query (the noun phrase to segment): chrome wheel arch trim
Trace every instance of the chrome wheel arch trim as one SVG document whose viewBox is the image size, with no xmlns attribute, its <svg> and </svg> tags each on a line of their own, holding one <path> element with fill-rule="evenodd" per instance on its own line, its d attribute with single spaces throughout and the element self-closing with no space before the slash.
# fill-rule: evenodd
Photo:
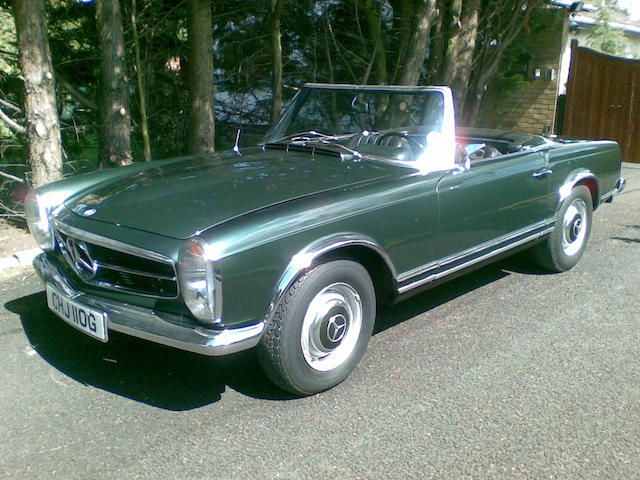
<svg viewBox="0 0 640 480">
<path fill-rule="evenodd" d="M 344 233 L 319 239 L 305 247 L 292 257 L 289 263 L 282 273 L 275 289 L 270 303 L 265 318 L 269 319 L 275 310 L 287 289 L 302 275 L 309 269 L 318 258 L 328 253 L 348 247 L 362 247 L 367 248 L 383 260 L 387 267 L 394 281 L 397 277 L 397 271 L 390 257 L 378 243 L 370 237 L 353 233 Z"/>
<path fill-rule="evenodd" d="M 596 183 L 597 191 L 592 197 L 600 201 L 599 193 L 600 191 L 600 184 L 596 175 L 589 170 L 583 169 L 570 174 L 558 190 L 558 199 L 559 197 L 558 209 L 560 208 L 561 204 L 570 194 L 575 187 L 586 180 L 592 180 Z M 594 208 L 598 205 L 594 204 Z"/>
</svg>

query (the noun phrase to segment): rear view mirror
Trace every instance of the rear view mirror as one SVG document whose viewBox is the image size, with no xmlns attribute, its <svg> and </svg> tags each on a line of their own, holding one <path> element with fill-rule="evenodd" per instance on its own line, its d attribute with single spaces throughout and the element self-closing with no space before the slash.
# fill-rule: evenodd
<svg viewBox="0 0 640 480">
<path fill-rule="evenodd" d="M 351 102 L 351 106 L 353 110 L 357 113 L 364 114 L 369 114 L 370 112 L 370 108 L 369 104 L 365 101 L 361 100 L 357 95 L 355 96 L 354 96 Z"/>
</svg>

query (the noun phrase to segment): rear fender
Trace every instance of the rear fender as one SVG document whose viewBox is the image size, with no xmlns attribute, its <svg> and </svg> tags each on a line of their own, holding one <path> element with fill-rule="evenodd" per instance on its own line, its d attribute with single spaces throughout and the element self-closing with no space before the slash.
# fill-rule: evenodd
<svg viewBox="0 0 640 480">
<path fill-rule="evenodd" d="M 569 196 L 571 192 L 576 186 L 583 185 L 587 186 L 591 193 L 594 210 L 599 204 L 599 197 L 600 187 L 598 179 L 594 173 L 587 169 L 582 169 L 572 172 L 566 179 L 558 190 L 558 200 L 557 211 L 559 209 L 565 199 Z"/>
</svg>

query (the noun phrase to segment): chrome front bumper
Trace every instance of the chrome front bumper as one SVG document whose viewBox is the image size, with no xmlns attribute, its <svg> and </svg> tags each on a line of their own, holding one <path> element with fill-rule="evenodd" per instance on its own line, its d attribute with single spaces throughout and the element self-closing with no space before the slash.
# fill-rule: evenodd
<svg viewBox="0 0 640 480">
<path fill-rule="evenodd" d="M 33 266 L 45 283 L 50 283 L 76 301 L 106 313 L 108 330 L 115 331 L 179 349 L 210 356 L 221 356 L 252 348 L 258 344 L 265 327 L 264 322 L 244 327 L 217 330 L 206 328 L 192 319 L 185 316 L 156 311 L 151 309 L 118 302 L 112 300 L 83 293 L 76 290 L 67 281 L 61 268 L 44 253 L 34 258 Z"/>
</svg>

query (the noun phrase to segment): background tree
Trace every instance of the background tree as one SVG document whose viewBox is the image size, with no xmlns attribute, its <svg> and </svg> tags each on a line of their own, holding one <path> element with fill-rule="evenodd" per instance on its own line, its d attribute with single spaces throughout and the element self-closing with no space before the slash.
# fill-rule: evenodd
<svg viewBox="0 0 640 480">
<path fill-rule="evenodd" d="M 623 31 L 618 28 L 614 28 L 610 25 L 611 19 L 611 9 L 604 1 L 598 10 L 596 21 L 596 25 L 592 32 L 588 37 L 587 44 L 590 48 L 612 55 L 624 55 L 626 38 Z"/>
<path fill-rule="evenodd" d="M 57 85 L 56 90 L 64 149 L 70 156 L 63 164 L 65 175 L 89 171 L 102 165 L 125 164 L 134 159 L 160 158 L 231 147 L 238 128 L 242 128 L 242 146 L 259 141 L 286 102 L 304 82 L 447 84 L 454 88 L 458 116 L 477 126 L 487 86 L 503 75 L 518 57 L 509 47 L 522 28 L 529 28 L 533 11 L 545 7 L 542 0 L 274 0 L 260 2 L 187 0 L 179 2 L 124 0 L 57 0 L 47 3 L 49 39 Z M 27 123 L 17 51 L 9 34 L 2 15 L 12 2 L 0 0 L 0 37 L 7 47 L 0 47 L 0 75 L 0 143 L 0 171 L 24 179 L 21 152 L 27 136 L 16 133 Z M 135 74 L 133 85 L 128 85 L 127 72 Z"/>
<path fill-rule="evenodd" d="M 13 11 L 20 50 L 20 60 L 25 92 L 24 103 L 26 126 L 26 132 L 28 136 L 28 156 L 31 167 L 31 184 L 36 187 L 60 178 L 62 173 L 62 152 L 55 93 L 54 77 L 48 40 L 43 0 L 15 0 Z M 19 133 L 24 133 L 14 125 L 13 128 Z"/>
<path fill-rule="evenodd" d="M 209 0 L 188 0 L 188 24 L 189 46 L 190 109 L 189 149 L 191 153 L 209 153 L 215 151 L 215 123 L 213 102 L 214 98 L 214 80 L 211 8 Z"/>
<path fill-rule="evenodd" d="M 96 0 L 96 17 L 100 44 L 101 72 L 101 94 L 100 109 L 101 113 L 100 144 L 100 162 L 102 166 L 120 166 L 132 164 L 131 141 L 131 121 L 129 85 L 125 55 L 124 35 L 119 0 Z"/>
<path fill-rule="evenodd" d="M 282 56 L 281 23 L 283 0 L 271 0 L 270 25 L 272 56 L 272 87 L 271 92 L 272 98 L 271 123 L 274 124 L 279 118 L 281 112 L 283 99 L 282 94 L 282 77 L 283 73 Z"/>
<path fill-rule="evenodd" d="M 144 78 L 144 68 L 142 64 L 140 46 L 140 39 L 138 30 L 137 9 L 137 4 L 136 0 L 131 0 L 130 6 L 131 10 L 130 14 L 131 24 L 131 35 L 133 40 L 134 60 L 135 71 L 140 114 L 140 126 L 143 143 L 144 158 L 146 162 L 152 160 L 149 129 L 147 114 L 147 109 L 146 94 Z"/>
<path fill-rule="evenodd" d="M 464 124 L 473 125 L 477 123 L 484 95 L 490 82 L 495 75 L 506 50 L 513 42 L 519 33 L 529 21 L 536 8 L 541 8 L 543 4 L 542 0 L 485 0 L 482 6 L 480 23 L 476 40 L 476 48 L 473 61 L 472 74 L 461 114 Z"/>
<path fill-rule="evenodd" d="M 435 17 L 436 12 L 435 7 L 436 3 L 435 0 L 419 0 L 415 10 L 414 24 L 409 39 L 406 55 L 404 59 L 404 64 L 400 70 L 397 79 L 397 84 L 408 85 L 417 85 L 424 65 L 427 49 L 429 45 L 429 34 L 432 22 Z"/>
</svg>

